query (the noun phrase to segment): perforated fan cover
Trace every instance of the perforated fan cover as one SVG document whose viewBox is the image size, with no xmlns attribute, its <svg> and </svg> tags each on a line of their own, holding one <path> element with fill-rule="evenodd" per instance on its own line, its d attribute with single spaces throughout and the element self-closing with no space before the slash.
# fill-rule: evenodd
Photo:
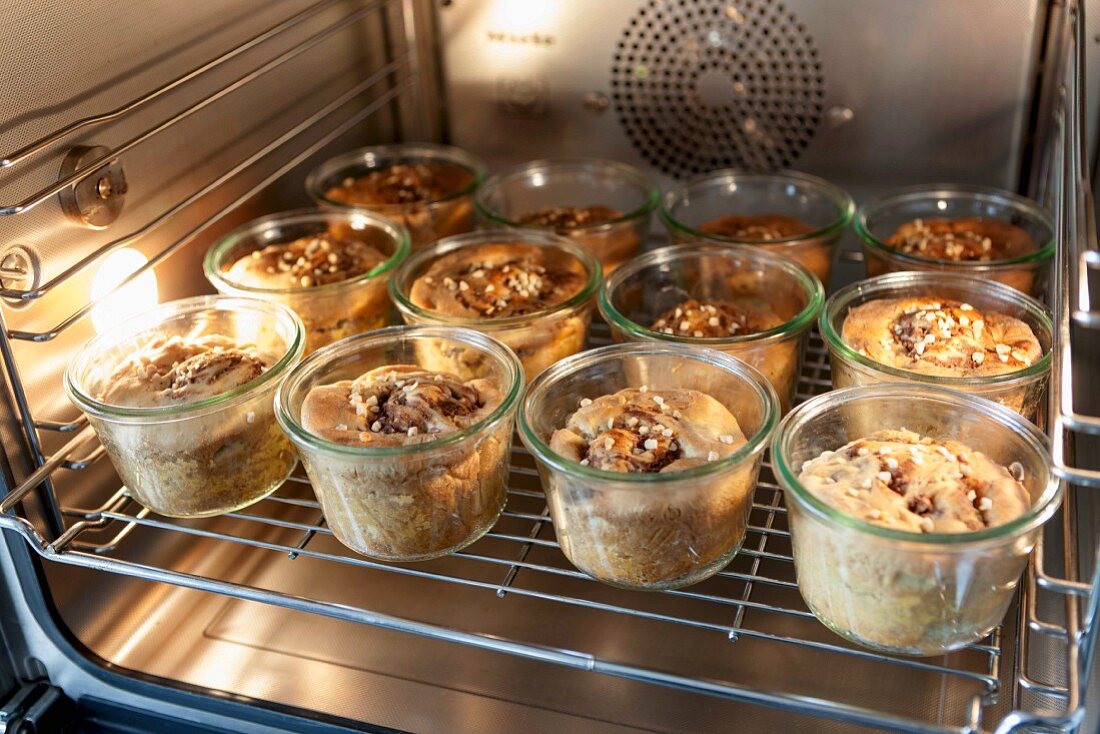
<svg viewBox="0 0 1100 734">
<path fill-rule="evenodd" d="M 777 0 L 648 0 L 631 19 L 618 40 L 611 66 L 612 102 L 624 131 L 640 154 L 660 171 L 678 178 L 722 167 L 764 170 L 790 167 L 808 145 L 821 122 L 826 83 L 813 38 L 796 15 Z"/>
</svg>

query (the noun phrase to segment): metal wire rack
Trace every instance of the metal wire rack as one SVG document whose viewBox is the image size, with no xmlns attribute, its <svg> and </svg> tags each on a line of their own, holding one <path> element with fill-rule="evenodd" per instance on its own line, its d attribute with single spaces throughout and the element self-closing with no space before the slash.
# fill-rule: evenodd
<svg viewBox="0 0 1100 734">
<path fill-rule="evenodd" d="M 997 701 L 1002 692 L 1002 629 L 962 652 L 932 660 L 888 656 L 849 645 L 820 626 L 801 601 L 795 581 L 782 493 L 766 465 L 755 494 L 747 541 L 735 562 L 709 582 L 691 588 L 653 594 L 609 589 L 573 569 L 559 550 L 531 456 L 518 444 L 513 450 L 508 504 L 498 524 L 481 540 L 442 563 L 401 565 L 377 562 L 355 555 L 334 542 L 304 477 L 295 475 L 278 492 L 248 509 L 208 521 L 182 521 L 154 516 L 135 502 L 124 486 L 97 508 L 62 508 L 69 528 L 53 542 L 47 542 L 25 523 L 18 523 L 21 532 L 52 560 L 172 583 L 597 672 L 856 723 L 908 731 L 964 732 L 981 730 L 983 709 Z M 814 698 L 796 690 L 760 689 L 735 680 L 705 679 L 687 670 L 661 670 L 601 656 L 598 651 L 560 649 L 538 639 L 504 639 L 476 630 L 455 629 L 436 620 L 424 622 L 347 606 L 334 599 L 301 599 L 273 589 L 257 588 L 134 562 L 127 544 L 139 531 L 178 534 L 285 555 L 288 563 L 300 558 L 404 576 L 425 584 L 424 594 L 436 583 L 455 584 L 504 599 L 510 595 L 665 625 L 686 626 L 736 643 L 743 640 L 789 648 L 841 664 L 878 668 L 884 678 L 895 668 L 915 669 L 932 678 L 964 683 L 969 696 L 957 711 L 943 711 L 939 722 L 847 702 Z M 826 349 L 816 336 L 808 347 L 797 396 L 801 401 L 831 387 Z M 97 448 L 64 469 L 72 471 L 92 464 L 101 454 Z M 593 326 L 592 344 L 609 342 L 606 326 Z"/>
</svg>

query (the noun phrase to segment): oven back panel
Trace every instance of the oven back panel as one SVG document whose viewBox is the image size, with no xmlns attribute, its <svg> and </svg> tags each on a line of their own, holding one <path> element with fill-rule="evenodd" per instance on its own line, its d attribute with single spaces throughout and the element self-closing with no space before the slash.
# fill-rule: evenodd
<svg viewBox="0 0 1100 734">
<path fill-rule="evenodd" d="M 759 169 L 793 168 L 819 174 L 850 188 L 856 197 L 882 187 L 933 181 L 958 181 L 1016 188 L 1046 5 L 1039 0 L 921 0 L 854 0 L 841 3 L 791 0 L 454 0 L 440 9 L 451 128 L 455 143 L 477 150 L 498 167 L 539 157 L 595 155 L 623 160 L 655 171 L 663 178 L 682 178 L 719 167 Z"/>
</svg>

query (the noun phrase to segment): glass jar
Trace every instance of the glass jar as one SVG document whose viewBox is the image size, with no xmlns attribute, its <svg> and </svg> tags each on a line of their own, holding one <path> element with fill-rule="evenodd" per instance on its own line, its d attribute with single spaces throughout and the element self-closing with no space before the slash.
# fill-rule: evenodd
<svg viewBox="0 0 1100 734">
<path fill-rule="evenodd" d="M 607 273 L 635 254 L 648 237 L 651 215 L 659 200 L 659 190 L 640 170 L 622 163 L 599 159 L 556 159 L 534 161 L 490 178 L 478 191 L 475 201 L 479 218 L 484 226 L 514 228 L 546 227 L 570 239 L 598 258 Z M 582 220 L 578 222 L 561 209 L 574 207 L 582 209 L 598 208 L 590 223 Z M 539 212 L 550 213 L 547 225 L 528 219 Z"/>
<path fill-rule="evenodd" d="M 1053 323 L 1049 310 L 1036 300 L 1006 285 L 944 272 L 904 272 L 885 275 L 848 285 L 828 298 L 819 320 L 819 329 L 829 350 L 834 388 L 899 381 L 946 387 L 1000 403 L 1036 423 L 1041 420 L 1052 361 Z M 925 297 L 957 301 L 968 304 L 983 312 L 996 312 L 1019 319 L 1031 329 L 1043 350 L 1043 357 L 1029 367 L 1005 374 L 968 377 L 956 377 L 922 374 L 880 363 L 858 352 L 842 339 L 843 325 L 850 311 L 860 305 L 878 299 Z"/>
<path fill-rule="evenodd" d="M 793 403 L 797 380 L 808 335 L 825 301 L 822 285 L 810 271 L 796 262 L 754 247 L 694 244 L 661 248 L 631 260 L 605 280 L 599 294 L 599 308 L 616 341 L 655 341 L 713 348 L 739 358 L 761 371 L 773 385 L 780 399 L 781 410 L 785 413 Z M 754 332 L 717 337 L 681 335 L 675 328 L 671 334 L 653 326 L 659 318 L 675 310 L 689 298 L 701 302 L 725 302 L 769 319 L 769 326 Z"/>
<path fill-rule="evenodd" d="M 507 494 L 508 461 L 515 413 L 523 387 L 523 374 L 515 354 L 497 340 L 465 328 L 397 326 L 350 338 L 329 346 L 308 357 L 287 378 L 275 398 L 278 421 L 297 447 L 329 527 L 341 543 L 364 556 L 387 561 L 420 561 L 445 555 L 473 543 L 492 527 L 504 507 Z M 374 447 L 337 443 L 312 433 L 303 426 L 302 405 L 312 388 L 354 379 L 370 370 L 389 365 L 411 365 L 433 370 L 423 359 L 425 343 L 451 345 L 480 353 L 479 370 L 468 379 L 488 380 L 503 397 L 500 403 L 488 416 L 464 429 L 424 442 Z"/>
<path fill-rule="evenodd" d="M 206 296 L 175 301 L 155 308 L 88 342 L 71 360 L 63 383 L 71 400 L 85 413 L 125 485 L 137 501 L 160 515 L 175 517 L 204 517 L 237 510 L 266 497 L 285 481 L 296 464 L 296 453 L 274 420 L 273 397 L 276 387 L 288 371 L 301 359 L 304 343 L 302 323 L 293 312 L 280 304 L 252 299 Z M 120 363 L 161 337 L 197 338 L 209 335 L 223 336 L 241 345 L 250 344 L 279 358 L 255 379 L 222 393 L 176 406 L 134 407 L 105 403 L 99 398 Z"/>
<path fill-rule="evenodd" d="M 306 179 L 307 192 L 319 206 L 340 208 L 353 207 L 373 211 L 401 224 L 409 231 L 414 252 L 440 239 L 472 230 L 474 225 L 473 194 L 485 178 L 486 167 L 483 161 L 464 150 L 450 146 L 425 143 L 409 143 L 366 147 L 346 152 L 328 160 L 312 171 Z M 441 191 L 426 197 L 399 203 L 378 203 L 377 198 L 361 192 L 342 191 L 341 187 L 361 179 L 374 172 L 383 172 L 397 165 L 415 165 L 420 164 L 439 172 Z"/>
<path fill-rule="evenodd" d="M 497 338 L 517 353 L 529 380 L 548 366 L 584 349 L 593 306 L 593 296 L 602 278 L 601 266 L 593 256 L 568 239 L 541 230 L 490 230 L 448 238 L 411 257 L 396 270 L 390 284 L 393 301 L 407 324 L 431 324 L 471 328 Z M 548 249 L 554 257 L 580 262 L 586 276 L 585 284 L 577 293 L 561 302 L 534 313 L 496 318 L 451 315 L 425 309 L 413 302 L 410 297 L 414 283 L 440 258 L 450 253 L 482 245 L 518 243 Z M 465 376 L 480 358 L 477 353 L 457 348 L 438 349 L 434 369 Z"/>
<path fill-rule="evenodd" d="M 389 275 L 409 254 L 409 236 L 403 227 L 369 211 L 352 209 L 340 210 L 309 209 L 277 213 L 251 221 L 222 238 L 206 254 L 203 264 L 205 276 L 221 294 L 249 296 L 282 303 L 293 308 L 305 325 L 307 354 L 338 339 L 384 327 L 390 321 L 391 309 L 387 286 Z M 236 262 L 270 246 L 293 242 L 300 239 L 326 235 L 339 240 L 354 240 L 371 246 L 386 259 L 367 271 L 337 282 L 286 288 L 257 287 L 240 281 L 230 270 Z"/>
<path fill-rule="evenodd" d="M 809 400 L 788 414 L 774 440 L 771 453 L 774 469 L 786 497 L 797 583 L 808 608 L 830 629 L 853 642 L 883 652 L 924 656 L 939 655 L 982 639 L 1001 622 L 1043 523 L 1055 513 L 1062 495 L 1061 485 L 1051 474 L 1046 438 L 1031 424 L 1003 406 L 946 389 L 912 384 L 881 384 L 837 390 Z M 964 533 L 915 533 L 879 526 L 836 509 L 812 494 L 798 479 L 803 463 L 876 431 L 902 428 L 936 440 L 956 440 L 1014 471 L 1030 495 L 1033 505 L 1024 515 L 1001 525 Z"/>
<path fill-rule="evenodd" d="M 520 410 L 518 429 L 521 440 L 534 456 L 558 540 L 566 557 L 581 571 L 605 583 L 622 588 L 657 590 L 689 586 L 713 575 L 734 558 L 744 539 L 763 452 L 779 417 L 775 390 L 757 370 L 724 353 L 684 346 L 647 342 L 613 345 L 578 354 L 549 368 L 531 383 Z M 680 472 L 628 473 L 599 470 L 564 457 L 549 447 L 554 430 L 564 427 L 582 399 L 595 399 L 629 387 L 653 390 L 693 389 L 711 396 L 732 413 L 748 441 L 730 455 Z"/>
<path fill-rule="evenodd" d="M 1050 217 L 1038 204 L 1026 198 L 995 188 L 963 185 L 939 184 L 897 189 L 860 206 L 856 216 L 854 228 L 862 243 L 867 276 L 874 276 L 889 272 L 908 271 L 947 271 L 1000 282 L 1032 295 L 1039 295 L 1045 290 L 1048 268 L 1054 254 L 1053 228 Z M 1010 259 L 987 261 L 949 261 L 900 252 L 885 243 L 900 226 L 921 219 L 947 219 L 973 217 L 998 220 L 1023 229 L 1037 246 L 1035 250 Z"/>
<path fill-rule="evenodd" d="M 721 170 L 698 176 L 665 194 L 660 216 L 674 244 L 697 241 L 721 245 L 737 244 L 758 246 L 799 262 L 816 275 L 822 283 L 827 284 L 839 239 L 852 219 L 854 207 L 851 197 L 840 188 L 821 178 L 798 172 L 755 173 Z M 798 220 L 805 232 L 766 239 L 762 236 L 734 237 L 706 232 L 720 220 L 730 216 L 778 216 Z"/>
</svg>

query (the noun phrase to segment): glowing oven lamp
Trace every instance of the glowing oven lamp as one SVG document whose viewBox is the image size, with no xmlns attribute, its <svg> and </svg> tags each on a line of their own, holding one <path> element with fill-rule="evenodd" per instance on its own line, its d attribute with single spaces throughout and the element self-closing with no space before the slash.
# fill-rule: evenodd
<svg viewBox="0 0 1100 734">
<path fill-rule="evenodd" d="M 121 321 L 156 306 L 159 298 L 156 277 L 152 269 L 147 270 L 125 286 L 117 288 L 121 282 L 148 261 L 144 255 L 132 249 L 122 249 L 112 253 L 102 262 L 93 279 L 91 290 L 92 300 L 106 297 L 94 307 L 91 313 L 92 324 L 98 334 L 112 328 Z"/>
</svg>

